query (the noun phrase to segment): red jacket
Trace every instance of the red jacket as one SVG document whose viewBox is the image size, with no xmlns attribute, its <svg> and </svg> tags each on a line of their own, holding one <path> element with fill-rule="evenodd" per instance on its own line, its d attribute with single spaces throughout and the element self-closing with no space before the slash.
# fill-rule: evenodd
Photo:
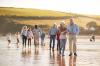
<svg viewBox="0 0 100 66">
<path fill-rule="evenodd" d="M 60 34 L 59 30 L 56 34 L 57 41 L 58 40 L 60 40 Z"/>
</svg>

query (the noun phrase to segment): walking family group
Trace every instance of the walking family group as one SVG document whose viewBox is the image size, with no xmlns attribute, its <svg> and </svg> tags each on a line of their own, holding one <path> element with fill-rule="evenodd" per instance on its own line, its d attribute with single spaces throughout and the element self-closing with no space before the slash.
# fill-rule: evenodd
<svg viewBox="0 0 100 66">
<path fill-rule="evenodd" d="M 55 49 L 55 45 L 57 45 L 57 50 L 59 54 L 60 55 L 64 56 L 64 52 L 66 47 L 67 38 L 69 41 L 69 53 L 70 51 L 69 56 L 73 55 L 77 56 L 77 45 L 76 47 L 77 37 L 76 37 L 79 33 L 79 28 L 74 22 L 73 18 L 70 18 L 69 23 L 66 27 L 65 21 L 61 21 L 61 22 L 58 27 L 57 24 L 53 24 L 53 26 L 48 30 L 49 40 L 50 38 L 49 45 L 50 52 L 51 50 L 54 51 Z M 36 48 L 38 47 L 39 49 L 39 40 L 40 42 L 39 38 L 41 38 L 41 45 L 44 46 L 45 46 L 45 41 L 44 43 L 46 34 L 45 31 L 41 28 L 37 26 L 39 25 L 35 25 L 33 29 L 29 28 L 31 27 L 28 28 L 27 26 L 23 26 L 21 32 L 18 32 L 15 34 L 17 43 L 17 47 L 19 47 L 20 37 L 21 35 L 22 41 L 22 48 L 25 49 L 28 44 L 28 48 L 31 48 L 32 40 L 33 38 L 34 42 L 35 49 Z M 8 43 L 8 47 L 10 47 L 11 43 L 11 34 L 10 32 L 7 36 Z M 57 44 L 54 43 L 56 43 L 55 41 L 57 40 Z M 68 38 L 67 36 L 68 34 Z"/>
</svg>

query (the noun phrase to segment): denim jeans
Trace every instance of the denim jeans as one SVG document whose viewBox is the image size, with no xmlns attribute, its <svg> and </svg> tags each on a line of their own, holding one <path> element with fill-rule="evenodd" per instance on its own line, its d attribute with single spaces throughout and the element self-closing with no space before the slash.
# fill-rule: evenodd
<svg viewBox="0 0 100 66">
<path fill-rule="evenodd" d="M 22 41 L 23 47 L 25 47 L 26 48 L 27 36 L 22 35 Z"/>
<path fill-rule="evenodd" d="M 52 46 L 53 50 L 55 46 L 55 39 L 56 35 L 50 35 L 50 48 L 51 50 L 52 43 L 53 41 L 53 48 Z"/>
<path fill-rule="evenodd" d="M 41 38 L 41 45 L 44 45 L 44 38 Z"/>
<path fill-rule="evenodd" d="M 66 39 L 60 39 L 60 45 L 61 43 L 60 50 L 60 54 L 64 55 L 65 48 L 66 44 Z"/>
</svg>

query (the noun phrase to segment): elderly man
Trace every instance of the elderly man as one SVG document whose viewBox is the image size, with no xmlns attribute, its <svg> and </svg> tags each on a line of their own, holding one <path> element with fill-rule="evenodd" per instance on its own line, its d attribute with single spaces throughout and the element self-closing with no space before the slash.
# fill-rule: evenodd
<svg viewBox="0 0 100 66">
<path fill-rule="evenodd" d="M 76 41 L 76 35 L 79 34 L 79 27 L 75 24 L 74 23 L 73 19 L 71 17 L 69 25 L 67 27 L 67 31 L 69 35 L 69 49 L 70 53 L 69 56 L 70 56 L 74 53 L 75 56 L 77 56 L 76 49 L 76 43 L 77 39 Z"/>
</svg>

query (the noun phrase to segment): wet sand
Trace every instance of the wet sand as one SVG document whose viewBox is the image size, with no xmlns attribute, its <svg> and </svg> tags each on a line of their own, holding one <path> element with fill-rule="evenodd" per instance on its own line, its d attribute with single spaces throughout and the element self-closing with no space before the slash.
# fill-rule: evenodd
<svg viewBox="0 0 100 66">
<path fill-rule="evenodd" d="M 31 50 L 27 51 L 29 50 L 24 51 L 26 50 L 23 51 L 22 49 L 21 42 L 20 43 L 20 47 L 18 48 L 16 48 L 16 42 L 13 38 L 12 44 L 10 48 L 7 48 L 7 42 L 5 37 L 1 37 L 0 40 L 0 66 L 100 66 L 100 40 L 98 39 L 96 39 L 96 42 L 89 42 L 89 40 L 87 39 L 82 38 L 78 39 L 77 46 L 77 50 L 78 48 L 77 52 L 78 56 L 76 57 L 77 56 L 73 56 L 69 57 L 68 55 L 69 53 L 68 48 L 68 44 L 66 44 L 66 48 L 65 55 L 64 57 L 57 55 L 59 54 L 57 52 L 55 47 L 55 51 L 53 52 L 49 52 L 51 51 L 47 48 L 49 47 L 48 37 L 45 42 L 46 42 L 46 46 L 44 47 L 40 45 L 39 48 L 40 49 L 35 49 L 33 44 Z M 54 46 L 56 47 L 56 45 Z"/>
</svg>

